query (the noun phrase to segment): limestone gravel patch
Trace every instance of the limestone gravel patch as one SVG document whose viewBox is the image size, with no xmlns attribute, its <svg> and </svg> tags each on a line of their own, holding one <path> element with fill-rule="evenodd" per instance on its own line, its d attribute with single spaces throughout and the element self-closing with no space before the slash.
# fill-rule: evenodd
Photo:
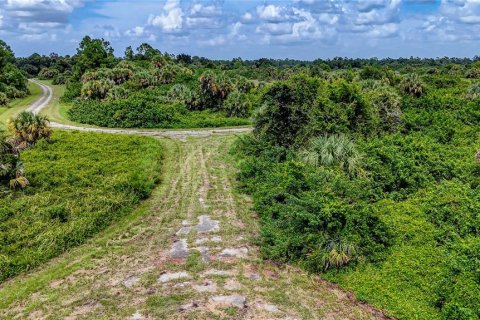
<svg viewBox="0 0 480 320">
<path fill-rule="evenodd" d="M 183 271 L 181 272 L 175 272 L 169 273 L 169 272 L 161 274 L 159 278 L 158 277 L 158 282 L 163 283 L 169 282 L 169 281 L 181 279 L 185 278 L 189 278 L 190 276 L 187 272 Z"/>
<path fill-rule="evenodd" d="M 239 308 L 245 308 L 246 306 L 246 300 L 245 296 L 237 295 L 230 295 L 228 296 L 213 296 L 209 299 L 214 303 L 223 304 L 229 306 L 233 306 Z"/>
<path fill-rule="evenodd" d="M 170 252 L 171 257 L 175 259 L 180 258 L 186 258 L 188 255 L 188 249 L 187 240 L 185 239 L 179 239 L 181 240 L 176 240 L 173 244 L 171 249 Z"/>
</svg>

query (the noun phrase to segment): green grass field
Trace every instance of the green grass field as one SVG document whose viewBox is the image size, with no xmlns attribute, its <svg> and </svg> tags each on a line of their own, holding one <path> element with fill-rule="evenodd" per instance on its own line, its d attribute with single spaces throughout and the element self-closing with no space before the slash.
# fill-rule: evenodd
<svg viewBox="0 0 480 320">
<path fill-rule="evenodd" d="M 74 246 L 80 244 L 132 209 L 141 200 L 147 197 L 159 179 L 162 149 L 158 141 L 150 138 L 92 133 L 64 132 L 55 131 L 51 142 L 41 141 L 35 148 L 25 151 L 22 155 L 30 185 L 24 192 L 3 189 L 0 203 L 0 281 L 36 266 Z"/>
</svg>

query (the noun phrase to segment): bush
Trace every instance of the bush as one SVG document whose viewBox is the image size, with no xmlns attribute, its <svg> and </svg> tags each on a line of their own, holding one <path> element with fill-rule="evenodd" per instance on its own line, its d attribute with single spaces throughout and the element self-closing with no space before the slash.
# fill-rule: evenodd
<svg viewBox="0 0 480 320">
<path fill-rule="evenodd" d="M 68 82 L 67 82 L 64 94 L 61 98 L 62 101 L 67 102 L 71 102 L 77 98 L 81 96 L 82 86 L 82 82 L 70 81 Z"/>
<path fill-rule="evenodd" d="M 264 149 L 251 156 L 242 157 L 240 168 L 240 181 L 247 187 L 246 191 L 252 193 L 256 208 L 261 220 L 261 251 L 266 258 L 284 262 L 298 262 L 313 271 L 322 271 L 332 268 L 337 268 L 363 260 L 376 260 L 381 258 L 390 242 L 390 234 L 386 227 L 358 196 L 364 187 L 362 178 L 354 182 L 348 182 L 350 178 L 329 169 L 314 168 L 292 160 L 281 162 L 272 161 L 272 155 L 278 152 L 278 146 L 277 149 Z M 352 203 L 352 199 L 360 200 Z"/>
<path fill-rule="evenodd" d="M 9 102 L 9 100 L 6 94 L 2 92 L 0 92 L 0 106 L 7 106 Z"/>
<path fill-rule="evenodd" d="M 388 87 L 382 87 L 372 91 L 368 97 L 371 102 L 376 109 L 379 114 L 380 120 L 380 127 L 382 131 L 389 132 L 387 131 L 393 132 L 397 130 L 400 126 L 402 122 L 401 99 L 398 94 Z"/>
<path fill-rule="evenodd" d="M 426 90 L 424 83 L 421 80 L 417 74 L 413 73 L 407 75 L 404 79 L 401 84 L 402 88 L 405 93 L 417 98 L 423 95 Z"/>
<path fill-rule="evenodd" d="M 307 125 L 311 119 L 310 115 L 312 111 L 311 107 L 317 95 L 317 92 L 322 83 L 316 79 L 302 76 L 293 78 L 288 81 L 275 83 L 267 88 L 264 92 L 260 100 L 261 106 L 255 117 L 255 127 L 254 132 L 260 138 L 274 145 L 287 147 L 306 143 L 305 136 L 307 133 Z"/>
<path fill-rule="evenodd" d="M 471 100 L 479 99 L 480 97 L 480 82 L 475 82 L 477 83 L 474 83 L 470 86 L 469 87 L 467 91 L 467 98 Z"/>
<path fill-rule="evenodd" d="M 245 125 L 250 123 L 247 119 L 227 118 L 224 115 L 207 111 L 201 112 L 190 112 L 183 103 L 173 102 L 167 98 L 166 89 L 161 87 L 153 90 L 144 90 L 131 94 L 126 98 L 115 99 L 112 97 L 106 100 L 101 101 L 95 100 L 83 100 L 75 101 L 72 108 L 68 112 L 69 117 L 75 121 L 83 123 L 107 127 L 130 128 L 136 127 L 147 128 L 174 128 L 207 127 L 226 126 Z M 109 93 L 113 90 L 112 95 L 121 89 L 111 89 Z M 115 87 L 123 87 L 126 83 L 121 86 Z"/>
<path fill-rule="evenodd" d="M 250 116 L 252 111 L 252 104 L 249 98 L 246 94 L 239 91 L 235 91 L 230 93 L 227 99 L 224 101 L 222 109 L 228 117 L 233 117 L 246 118 Z"/>
<path fill-rule="evenodd" d="M 361 170 L 362 163 L 362 156 L 357 150 L 353 141 L 348 137 L 342 134 L 337 135 L 327 135 L 314 138 L 307 149 L 300 154 L 303 161 L 314 166 L 338 166 L 343 170 L 349 174 L 352 175 L 358 174 Z"/>
<path fill-rule="evenodd" d="M 475 67 L 468 70 L 465 75 L 466 78 L 476 79 L 480 79 L 480 68 L 476 67 Z"/>
<path fill-rule="evenodd" d="M 52 132 L 50 127 L 48 118 L 44 116 L 33 114 L 35 113 L 23 111 L 15 118 L 8 121 L 7 125 L 12 141 L 17 149 L 25 149 L 36 144 L 41 139 L 49 140 Z"/>
<path fill-rule="evenodd" d="M 82 85 L 81 92 L 81 97 L 84 99 L 101 100 L 107 97 L 109 91 L 113 86 L 112 82 L 103 79 L 101 80 L 91 80 L 86 82 Z"/>
<path fill-rule="evenodd" d="M 51 68 L 42 68 L 39 73 L 38 76 L 39 79 L 44 80 L 48 80 L 56 78 L 59 74 L 59 72 L 57 69 Z"/>
</svg>

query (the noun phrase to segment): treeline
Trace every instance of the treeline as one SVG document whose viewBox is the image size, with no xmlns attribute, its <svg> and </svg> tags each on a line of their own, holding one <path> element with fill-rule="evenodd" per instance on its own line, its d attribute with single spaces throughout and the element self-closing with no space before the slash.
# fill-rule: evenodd
<svg viewBox="0 0 480 320">
<path fill-rule="evenodd" d="M 27 78 L 24 72 L 23 72 L 15 66 L 15 59 L 13 51 L 11 49 L 4 41 L 0 40 L 0 107 L 8 105 L 10 99 L 25 97 L 28 93 Z"/>
</svg>

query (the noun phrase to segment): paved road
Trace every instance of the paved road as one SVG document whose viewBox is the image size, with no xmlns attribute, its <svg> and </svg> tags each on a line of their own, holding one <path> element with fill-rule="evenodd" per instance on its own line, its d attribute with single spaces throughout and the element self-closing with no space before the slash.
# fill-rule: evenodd
<svg viewBox="0 0 480 320">
<path fill-rule="evenodd" d="M 160 130 L 124 129 L 101 128 L 97 127 L 87 127 L 79 125 L 69 125 L 56 122 L 51 122 L 51 127 L 64 130 L 73 130 L 89 132 L 102 132 L 114 134 L 127 134 L 148 136 L 157 137 L 163 137 L 174 138 L 182 140 L 189 136 L 200 137 L 204 137 L 212 135 L 222 135 L 240 133 L 250 132 L 252 128 L 228 128 L 191 130 L 193 129 L 185 130 Z M 51 87 L 40 82 L 34 79 L 30 79 L 30 81 L 40 86 L 43 92 L 41 97 L 30 106 L 27 110 L 37 114 L 51 102 L 53 96 L 53 92 Z"/>
</svg>

